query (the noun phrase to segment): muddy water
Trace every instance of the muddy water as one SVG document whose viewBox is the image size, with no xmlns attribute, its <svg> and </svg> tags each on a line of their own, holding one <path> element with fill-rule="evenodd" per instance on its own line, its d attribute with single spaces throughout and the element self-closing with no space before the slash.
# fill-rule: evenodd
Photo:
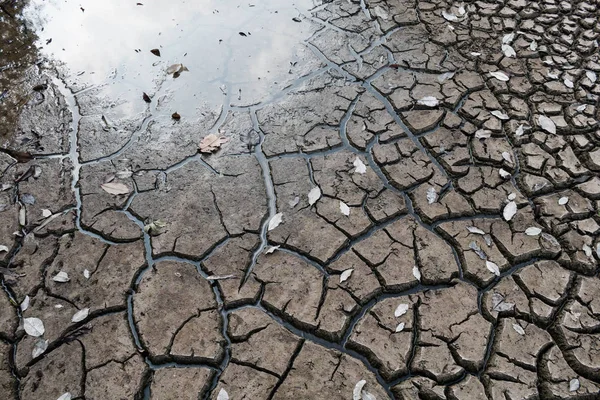
<svg viewBox="0 0 600 400">
<path fill-rule="evenodd" d="M 55 62 L 60 68 L 68 85 L 76 91 L 92 87 L 101 88 L 101 95 L 118 105 L 118 117 L 126 118 L 143 111 L 142 93 L 147 93 L 156 104 L 168 105 L 163 112 L 177 110 L 181 115 L 197 113 L 202 103 L 244 105 L 254 104 L 265 100 L 289 84 L 307 58 L 308 49 L 301 44 L 316 28 L 302 16 L 316 5 L 313 0 L 298 0 L 291 2 L 280 0 L 270 0 L 251 3 L 246 0 L 215 1 L 211 0 L 192 1 L 176 0 L 131 1 L 113 0 L 94 1 L 32 0 L 23 13 L 39 37 L 36 43 L 42 54 Z M 190 70 L 175 78 L 165 72 L 172 64 L 182 64 Z M 160 50 L 160 56 L 153 54 L 152 49 Z"/>
</svg>

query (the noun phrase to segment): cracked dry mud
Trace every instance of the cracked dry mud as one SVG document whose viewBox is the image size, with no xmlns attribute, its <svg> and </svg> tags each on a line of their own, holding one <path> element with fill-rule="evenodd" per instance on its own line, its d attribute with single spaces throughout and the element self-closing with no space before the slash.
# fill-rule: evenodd
<svg viewBox="0 0 600 400">
<path fill-rule="evenodd" d="M 284 88 L 271 95 L 239 101 L 235 93 L 225 95 L 223 105 L 199 104 L 193 117 L 173 123 L 166 91 L 159 85 L 152 98 L 165 97 L 164 103 L 131 101 L 136 113 L 126 119 L 102 87 L 79 88 L 59 70 L 43 64 L 25 71 L 20 90 L 33 95 L 18 117 L 14 136 L 4 140 L 2 148 L 36 155 L 33 160 L 18 160 L 0 151 L 0 246 L 3 290 L 0 294 L 0 398 L 57 400 L 65 392 L 78 399 L 215 399 L 221 391 L 233 399 L 350 399 L 359 380 L 374 398 L 446 400 L 600 399 L 600 128 L 598 124 L 600 91 L 600 0 L 479 0 L 462 4 L 439 0 L 327 1 L 300 16 L 308 33 Z M 207 133 L 219 133 L 230 140 L 215 155 L 198 154 L 197 145 Z M 99 188 L 108 178 L 124 183 L 131 194 L 114 196 Z M 39 317 L 46 331 L 39 339 L 24 332 L 24 320 Z M 271 231 L 266 228 L 275 213 L 283 214 L 283 222 Z M 159 220 L 167 224 L 150 235 L 143 226 Z M 311 206 L 307 193 L 319 186 L 322 196 Z M 72 323 L 74 313 L 89 308 L 85 319 Z M 48 83 L 42 97 L 31 88 L 43 82 Z M 68 283 L 53 280 L 61 270 L 69 275 Z M 349 215 L 340 212 L 340 201 L 349 207 Z M 506 216 L 506 210 L 514 206 L 517 214 Z M 32 352 L 47 343 L 44 353 Z"/>
</svg>

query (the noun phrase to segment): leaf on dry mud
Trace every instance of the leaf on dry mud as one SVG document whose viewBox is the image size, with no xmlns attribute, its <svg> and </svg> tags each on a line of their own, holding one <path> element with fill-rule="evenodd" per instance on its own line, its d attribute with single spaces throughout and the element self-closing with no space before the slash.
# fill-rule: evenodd
<svg viewBox="0 0 600 400">
<path fill-rule="evenodd" d="M 593 253 L 592 249 L 589 245 L 585 244 L 583 244 L 582 249 L 587 257 L 591 258 Z"/>
<path fill-rule="evenodd" d="M 575 379 L 570 380 L 569 385 L 569 392 L 576 392 L 580 387 L 580 382 L 578 378 L 573 378 Z"/>
<path fill-rule="evenodd" d="M 2 245 L 0 245 L 0 253 L 4 252 L 8 252 L 9 250 L 10 249 L 6 246 Z"/>
<path fill-rule="evenodd" d="M 229 396 L 226 390 L 222 388 L 221 388 L 218 394 L 217 399 L 218 400 L 229 400 Z"/>
<path fill-rule="evenodd" d="M 421 273 L 417 265 L 413 266 L 413 275 L 416 279 L 420 281 L 421 279 Z"/>
<path fill-rule="evenodd" d="M 515 202 L 511 201 L 504 207 L 503 212 L 503 216 L 506 221 L 509 221 L 516 215 L 517 211 L 517 206 Z"/>
<path fill-rule="evenodd" d="M 509 172 L 503 169 L 501 169 L 499 170 L 499 174 L 502 178 L 506 179 L 510 177 L 512 175 Z"/>
<path fill-rule="evenodd" d="M 518 137 L 523 135 L 524 133 L 524 125 L 522 124 L 520 124 L 515 133 L 516 137 L 517 135 Z"/>
<path fill-rule="evenodd" d="M 513 164 L 513 162 L 512 155 L 508 152 L 503 152 L 502 155 L 503 159 L 508 162 L 508 163 Z"/>
<path fill-rule="evenodd" d="M 586 110 L 587 106 L 588 105 L 585 104 L 578 106 L 576 109 L 577 112 L 584 112 Z"/>
<path fill-rule="evenodd" d="M 372 394 L 368 392 L 363 390 L 361 396 L 362 396 L 362 400 L 377 400 L 376 397 Z"/>
<path fill-rule="evenodd" d="M 485 235 L 485 232 L 482 230 L 474 226 L 467 226 L 467 229 L 470 233 L 482 235 Z"/>
<path fill-rule="evenodd" d="M 486 262 L 486 266 L 488 270 L 497 276 L 500 276 L 500 273 L 499 266 L 493 262 L 492 262 L 488 260 Z"/>
<path fill-rule="evenodd" d="M 23 321 L 23 326 L 26 333 L 31 336 L 36 337 L 40 337 L 45 333 L 45 329 L 42 321 L 38 318 L 31 317 L 33 318 L 25 318 Z"/>
<path fill-rule="evenodd" d="M 524 330 L 519 324 L 515 323 L 513 323 L 512 326 L 515 331 L 520 335 L 523 336 L 525 335 L 525 331 Z"/>
<path fill-rule="evenodd" d="M 374 11 L 375 15 L 383 19 L 383 20 L 387 20 L 389 19 L 389 15 L 382 7 L 378 6 L 377 5 L 374 9 Z"/>
<path fill-rule="evenodd" d="M 295 196 L 294 199 L 290 200 L 288 203 L 290 208 L 294 208 L 299 202 L 300 201 L 300 197 L 299 196 Z"/>
<path fill-rule="evenodd" d="M 452 13 L 449 12 L 445 10 L 443 10 L 442 13 L 443 18 L 447 20 L 447 21 L 454 22 L 458 21 L 458 17 Z"/>
<path fill-rule="evenodd" d="M 340 284 L 344 282 L 350 278 L 353 272 L 353 269 L 348 269 L 344 271 L 343 271 L 341 275 L 340 276 Z"/>
<path fill-rule="evenodd" d="M 365 174 L 367 171 L 366 166 L 358 156 L 354 161 L 353 165 L 354 165 L 355 168 L 354 173 L 356 173 Z"/>
<path fill-rule="evenodd" d="M 525 230 L 525 234 L 529 236 L 538 236 L 542 231 L 540 228 L 536 227 L 530 227 Z"/>
<path fill-rule="evenodd" d="M 108 193 L 114 195 L 122 195 L 129 194 L 130 191 L 128 187 L 124 184 L 119 182 L 116 182 L 112 181 L 114 182 L 105 183 L 101 185 L 101 188 Z"/>
<path fill-rule="evenodd" d="M 233 279 L 237 278 L 235 275 L 231 274 L 229 275 L 212 275 L 207 277 L 207 280 L 213 281 L 224 280 Z"/>
<path fill-rule="evenodd" d="M 268 226 L 268 231 L 270 231 L 274 229 L 280 225 L 282 223 L 283 219 L 283 213 L 276 213 L 270 220 Z"/>
<path fill-rule="evenodd" d="M 398 324 L 395 330 L 396 333 L 401 332 L 403 331 L 405 327 L 405 323 L 403 322 Z"/>
<path fill-rule="evenodd" d="M 567 78 L 566 77 L 563 81 L 564 85 L 568 88 L 573 88 L 574 86 L 574 85 L 573 81 Z"/>
<path fill-rule="evenodd" d="M 426 96 L 418 100 L 417 104 L 422 105 L 429 107 L 435 107 L 439 105 L 439 100 L 433 96 Z"/>
<path fill-rule="evenodd" d="M 495 292 L 492 295 L 492 310 L 498 312 L 509 311 L 513 309 L 515 305 L 511 303 L 505 301 L 505 297 L 502 294 Z"/>
<path fill-rule="evenodd" d="M 22 312 L 27 310 L 29 306 L 30 300 L 30 298 L 27 294 L 24 299 L 20 305 L 20 309 Z"/>
<path fill-rule="evenodd" d="M 591 71 L 586 71 L 586 77 L 592 82 L 590 83 L 595 83 L 597 79 L 597 74 L 595 72 Z"/>
<path fill-rule="evenodd" d="M 451 72 L 447 72 L 440 75 L 437 77 L 439 83 L 443 83 L 448 80 L 452 79 L 455 75 L 455 72 L 453 71 Z"/>
<path fill-rule="evenodd" d="M 40 338 L 41 339 L 37 339 L 34 345 L 32 352 L 32 358 L 36 358 L 44 353 L 47 349 L 49 342 L 49 340 L 45 340 Z"/>
<path fill-rule="evenodd" d="M 230 140 L 223 136 L 218 136 L 214 134 L 210 134 L 203 138 L 199 145 L 199 151 L 203 153 L 212 153 L 220 149 L 221 145 L 226 143 Z"/>
<path fill-rule="evenodd" d="M 513 32 L 508 34 L 507 34 L 503 36 L 502 40 L 502 44 L 511 44 L 515 37 L 515 33 Z"/>
<path fill-rule="evenodd" d="M 532 51 L 536 51 L 538 47 L 537 42 L 534 40 L 530 43 L 529 48 Z"/>
<path fill-rule="evenodd" d="M 407 313 L 407 312 L 409 308 L 409 304 L 405 303 L 400 303 L 395 310 L 394 315 L 397 318 L 402 316 Z"/>
<path fill-rule="evenodd" d="M 26 224 L 26 210 L 25 206 L 21 205 L 19 212 L 19 223 L 21 226 L 25 226 Z"/>
<path fill-rule="evenodd" d="M 516 53 L 513 47 L 508 44 L 504 44 L 501 48 L 505 56 L 511 58 L 516 58 Z"/>
<path fill-rule="evenodd" d="M 87 269 L 86 268 L 83 272 L 84 277 L 87 279 L 89 279 L 91 275 L 89 270 Z"/>
<path fill-rule="evenodd" d="M 538 119 L 539 124 L 542 129 L 552 134 L 556 134 L 556 126 L 553 120 L 550 118 L 544 115 L 540 115 Z"/>
<path fill-rule="evenodd" d="M 271 254 L 273 253 L 281 247 L 278 245 L 276 246 L 268 246 L 265 250 L 265 254 Z"/>
<path fill-rule="evenodd" d="M 480 259 L 485 260 L 487 260 L 487 255 L 480 247 L 476 242 L 472 241 L 471 243 L 470 241 L 469 248 L 472 250 L 478 255 Z"/>
<path fill-rule="evenodd" d="M 354 388 L 353 393 L 353 400 L 362 400 L 361 397 L 363 396 L 361 396 L 364 385 L 365 387 L 366 381 L 364 380 L 359 380 L 361 381 L 357 382 Z"/>
<path fill-rule="evenodd" d="M 143 231 L 153 236 L 159 234 L 162 228 L 163 229 L 167 225 L 166 223 L 160 220 L 156 220 L 149 223 L 145 225 L 144 226 Z"/>
<path fill-rule="evenodd" d="M 309 205 L 314 205 L 321 197 L 321 191 L 319 187 L 318 186 L 313 188 L 309 191 L 308 196 Z"/>
<path fill-rule="evenodd" d="M 569 202 L 569 198 L 567 197 L 562 197 L 558 200 L 558 204 L 561 205 L 565 205 Z"/>
<path fill-rule="evenodd" d="M 428 204 L 432 204 L 436 202 L 438 198 L 438 194 L 434 188 L 432 187 L 430 187 L 427 191 L 426 196 L 428 203 Z"/>
<path fill-rule="evenodd" d="M 88 317 L 89 312 L 89 308 L 85 308 L 75 313 L 72 317 L 71 321 L 75 323 L 83 320 Z"/>
<path fill-rule="evenodd" d="M 124 170 L 116 172 L 115 176 L 120 179 L 126 179 L 132 176 L 133 174 L 133 172 L 129 170 Z"/>
<path fill-rule="evenodd" d="M 485 139 L 490 138 L 492 133 L 490 130 L 480 129 L 475 132 L 475 137 L 478 139 Z"/>
<path fill-rule="evenodd" d="M 68 392 L 60 396 L 57 400 L 71 400 L 72 398 L 71 394 Z"/>
<path fill-rule="evenodd" d="M 67 273 L 63 271 L 59 271 L 52 279 L 53 281 L 61 283 L 65 283 L 69 281 L 70 279 Z"/>
<path fill-rule="evenodd" d="M 491 114 L 501 120 L 508 120 L 509 118 L 508 114 L 501 112 L 503 111 L 498 110 L 494 110 L 490 112 Z"/>
<path fill-rule="evenodd" d="M 52 211 L 51 211 L 47 209 L 43 209 L 42 211 L 42 215 L 44 218 L 48 218 L 48 217 L 52 216 Z"/>
<path fill-rule="evenodd" d="M 501 81 L 505 82 L 509 80 L 509 76 L 505 73 L 501 71 L 492 71 L 494 72 L 490 72 L 490 75 L 495 78 Z"/>
<path fill-rule="evenodd" d="M 340 201 L 339 207 L 342 214 L 346 216 L 349 216 L 350 214 L 350 209 L 348 205 L 342 201 Z"/>
</svg>

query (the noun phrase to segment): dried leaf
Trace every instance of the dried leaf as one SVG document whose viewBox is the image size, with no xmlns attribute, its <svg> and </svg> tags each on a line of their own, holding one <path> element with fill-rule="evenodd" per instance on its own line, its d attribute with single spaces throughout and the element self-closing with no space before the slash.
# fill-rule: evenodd
<svg viewBox="0 0 600 400">
<path fill-rule="evenodd" d="M 348 269 L 344 271 L 343 272 L 340 276 L 340 284 L 344 282 L 350 278 L 353 272 L 353 269 Z"/>
<path fill-rule="evenodd" d="M 452 79 L 455 75 L 455 72 L 447 72 L 438 76 L 438 78 L 437 78 L 439 83 L 443 83 L 448 80 Z"/>
<path fill-rule="evenodd" d="M 51 211 L 47 209 L 43 209 L 42 211 L 42 215 L 44 218 L 48 218 L 48 217 L 52 216 L 52 211 Z"/>
<path fill-rule="evenodd" d="M 388 20 L 389 19 L 389 15 L 388 14 L 382 7 L 378 6 L 377 5 L 374 9 L 374 14 L 384 20 Z"/>
<path fill-rule="evenodd" d="M 142 95 L 143 100 L 147 103 L 151 103 L 151 99 L 148 94 L 147 95 L 144 91 L 143 93 L 143 97 Z"/>
<path fill-rule="evenodd" d="M 71 321 L 75 323 L 83 320 L 88 317 L 89 312 L 89 308 L 85 308 L 75 313 L 72 317 Z"/>
<path fill-rule="evenodd" d="M 160 50 L 158 49 L 153 49 L 149 51 L 156 56 L 160 57 L 161 55 Z"/>
<path fill-rule="evenodd" d="M 591 71 L 586 71 L 586 77 L 592 82 L 590 83 L 595 83 L 597 80 L 597 74 L 595 72 Z"/>
<path fill-rule="evenodd" d="M 586 110 L 587 106 L 588 105 L 585 104 L 578 106 L 576 109 L 577 112 L 584 112 Z"/>
<path fill-rule="evenodd" d="M 9 250 L 10 249 L 6 246 L 2 245 L 0 245 L 0 253 L 4 252 L 8 252 Z"/>
<path fill-rule="evenodd" d="M 470 233 L 484 235 L 485 233 L 484 231 L 474 226 L 467 226 L 467 229 Z"/>
<path fill-rule="evenodd" d="M 569 202 L 569 198 L 567 197 L 562 197 L 558 200 L 558 204 L 561 205 L 565 205 Z"/>
<path fill-rule="evenodd" d="M 499 293 L 495 292 L 492 295 L 492 307 L 493 311 L 499 312 L 508 311 L 512 310 L 514 308 L 514 304 L 512 303 L 505 302 L 505 300 L 504 296 Z"/>
<path fill-rule="evenodd" d="M 433 96 L 426 96 L 418 100 L 417 104 L 422 105 L 429 107 L 435 107 L 439 105 L 439 103 L 438 99 Z"/>
<path fill-rule="evenodd" d="M 513 164 L 513 162 L 512 155 L 508 152 L 503 152 L 502 155 L 503 159 L 508 162 L 508 163 Z"/>
<path fill-rule="evenodd" d="M 67 273 L 63 271 L 59 271 L 52 279 L 53 281 L 61 283 L 65 283 L 69 281 L 70 279 Z"/>
<path fill-rule="evenodd" d="M 361 396 L 362 394 L 362 399 L 360 400 L 377 400 L 375 396 L 372 394 L 368 392 L 363 390 Z"/>
<path fill-rule="evenodd" d="M 112 181 L 114 182 L 105 183 L 101 185 L 101 188 L 108 193 L 114 195 L 122 195 L 129 194 L 130 190 L 129 190 L 128 186 L 122 183 Z"/>
<path fill-rule="evenodd" d="M 480 259 L 485 260 L 487 260 L 487 255 L 480 247 L 476 242 L 472 241 L 471 243 L 470 241 L 469 248 L 472 250 L 478 255 Z"/>
<path fill-rule="evenodd" d="M 32 358 L 36 358 L 44 353 L 47 349 L 49 342 L 49 340 L 45 340 L 40 338 L 41 339 L 37 339 L 34 345 L 34 347 L 32 351 Z"/>
<path fill-rule="evenodd" d="M 511 201 L 515 200 L 517 195 L 515 194 L 517 193 L 512 192 L 514 193 L 510 193 L 508 196 L 508 200 Z"/>
<path fill-rule="evenodd" d="M 505 82 L 509 80 L 509 76 L 505 73 L 501 71 L 492 71 L 494 72 L 490 72 L 490 75 L 495 78 L 501 81 Z"/>
<path fill-rule="evenodd" d="M 524 330 L 519 324 L 515 323 L 513 323 L 512 326 L 515 331 L 520 335 L 523 336 L 525 335 L 525 331 Z"/>
<path fill-rule="evenodd" d="M 525 234 L 529 236 L 538 236 L 542 231 L 540 228 L 536 227 L 530 227 L 525 230 Z"/>
<path fill-rule="evenodd" d="M 589 245 L 585 244 L 583 244 L 582 249 L 587 257 L 591 258 L 593 253 L 592 249 Z"/>
<path fill-rule="evenodd" d="M 455 15 L 446 11 L 447 10 L 443 10 L 442 13 L 443 18 L 447 20 L 447 21 L 454 22 L 458 21 L 458 17 Z"/>
<path fill-rule="evenodd" d="M 501 169 L 499 170 L 499 174 L 502 178 L 506 179 L 510 177 L 511 175 L 510 173 L 503 169 Z"/>
<path fill-rule="evenodd" d="M 25 206 L 21 205 L 19 212 L 19 223 L 21 226 L 25 226 L 26 224 L 26 210 Z"/>
<path fill-rule="evenodd" d="M 567 78 L 566 77 L 563 81 L 564 85 L 568 88 L 573 88 L 574 86 L 574 85 L 573 81 Z"/>
<path fill-rule="evenodd" d="M 487 234 L 486 233 L 483 237 L 485 242 L 488 247 L 492 247 L 492 240 L 491 235 Z"/>
<path fill-rule="evenodd" d="M 576 392 L 580 387 L 580 382 L 578 378 L 573 378 L 575 379 L 570 380 L 569 385 L 569 392 Z"/>
<path fill-rule="evenodd" d="M 490 138 L 492 133 L 490 130 L 480 129 L 475 132 L 475 137 L 478 139 L 485 139 Z"/>
<path fill-rule="evenodd" d="M 89 279 L 91 275 L 89 270 L 87 269 L 86 268 L 83 272 L 84 278 Z"/>
<path fill-rule="evenodd" d="M 214 134 L 208 134 L 200 143 L 199 148 L 200 152 L 205 153 L 212 153 L 220 149 L 221 145 L 226 143 L 230 140 L 223 136 L 218 136 Z"/>
<path fill-rule="evenodd" d="M 550 118 L 544 115 L 540 115 L 538 119 L 539 124 L 542 129 L 552 134 L 556 134 L 556 126 L 553 120 Z"/>
<path fill-rule="evenodd" d="M 72 398 L 71 394 L 68 392 L 60 396 L 57 400 L 71 400 Z"/>
<path fill-rule="evenodd" d="M 498 265 L 488 260 L 486 262 L 486 266 L 489 271 L 493 273 L 497 276 L 500 276 L 500 272 L 499 267 Z"/>
<path fill-rule="evenodd" d="M 213 281 L 224 280 L 233 279 L 237 278 L 237 276 L 232 274 L 228 275 L 212 275 L 207 277 L 207 280 Z"/>
<path fill-rule="evenodd" d="M 532 51 L 536 51 L 538 47 L 537 42 L 534 40 L 530 43 L 529 48 Z"/>
<path fill-rule="evenodd" d="M 516 53 L 513 47 L 507 44 L 505 44 L 501 46 L 502 51 L 506 57 L 512 58 L 510 57 L 516 58 Z"/>
<path fill-rule="evenodd" d="M 394 313 L 394 315 L 397 319 L 405 314 L 406 314 L 409 308 L 409 304 L 405 303 L 402 303 L 398 305 Z"/>
<path fill-rule="evenodd" d="M 179 115 L 176 111 L 175 113 L 173 113 L 171 117 L 172 117 L 173 120 L 179 121 L 181 118 L 180 113 Z"/>
<path fill-rule="evenodd" d="M 515 37 L 515 33 L 513 32 L 508 34 L 507 34 L 503 36 L 502 40 L 502 44 L 511 44 Z"/>
<path fill-rule="evenodd" d="M 501 120 L 508 120 L 509 118 L 509 116 L 505 113 L 499 110 L 496 110 L 489 112 L 496 117 Z"/>
<path fill-rule="evenodd" d="M 362 161 L 361 159 L 357 157 L 354 162 L 353 164 L 355 168 L 355 169 L 354 173 L 365 174 L 367 171 L 366 166 Z"/>
<path fill-rule="evenodd" d="M 511 201 L 504 207 L 503 212 L 503 216 L 506 221 L 510 221 L 514 216 L 517 212 L 517 206 L 515 202 Z"/>
<path fill-rule="evenodd" d="M 42 336 L 46 332 L 42 321 L 38 318 L 25 318 L 23 321 L 23 326 L 26 333 L 31 336 L 36 337 Z"/>
<path fill-rule="evenodd" d="M 265 254 L 271 254 L 273 253 L 281 247 L 278 245 L 276 246 L 270 246 L 265 249 Z"/>
<path fill-rule="evenodd" d="M 401 332 L 403 331 L 405 327 L 405 323 L 403 322 L 398 324 L 395 330 L 396 333 Z"/>
<path fill-rule="evenodd" d="M 133 174 L 133 172 L 129 170 L 122 170 L 124 171 L 119 171 L 115 174 L 117 178 L 122 179 L 126 179 L 132 176 Z"/>
<path fill-rule="evenodd" d="M 417 265 L 413 266 L 413 275 L 416 279 L 420 281 L 421 279 L 421 274 L 419 269 Z"/>
<path fill-rule="evenodd" d="M 361 381 L 357 382 L 354 388 L 353 393 L 353 400 L 362 400 L 361 397 L 362 390 L 366 383 L 366 381 L 364 380 L 359 380 Z"/>
<path fill-rule="evenodd" d="M 294 199 L 290 200 L 288 203 L 290 207 L 290 208 L 294 208 L 299 202 L 300 201 L 300 197 L 299 196 L 295 196 Z"/>
<path fill-rule="evenodd" d="M 515 133 L 516 137 L 517 135 L 518 137 L 523 135 L 524 133 L 524 126 L 522 123 L 517 129 Z"/>
<path fill-rule="evenodd" d="M 432 204 L 436 202 L 438 198 L 438 195 L 436 191 L 433 187 L 431 187 L 427 190 L 426 199 L 427 197 L 428 204 Z"/>
<path fill-rule="evenodd" d="M 274 229 L 280 225 L 282 223 L 283 219 L 283 213 L 276 213 L 270 220 L 268 226 L 268 231 L 270 231 Z"/>
<path fill-rule="evenodd" d="M 218 394 L 217 399 L 218 400 L 229 400 L 229 396 L 226 390 L 222 388 L 221 388 Z"/>
<path fill-rule="evenodd" d="M 350 209 L 348 205 L 342 201 L 340 201 L 339 208 L 340 206 L 340 210 L 343 215 L 348 216 L 350 215 Z"/>
<path fill-rule="evenodd" d="M 313 188 L 309 191 L 308 196 L 309 205 L 314 205 L 321 197 L 321 191 L 319 187 L 318 186 Z"/>
<path fill-rule="evenodd" d="M 30 301 L 30 297 L 27 295 L 26 295 L 23 301 L 20 305 L 20 309 L 22 312 L 27 310 L 29 306 Z"/>
</svg>

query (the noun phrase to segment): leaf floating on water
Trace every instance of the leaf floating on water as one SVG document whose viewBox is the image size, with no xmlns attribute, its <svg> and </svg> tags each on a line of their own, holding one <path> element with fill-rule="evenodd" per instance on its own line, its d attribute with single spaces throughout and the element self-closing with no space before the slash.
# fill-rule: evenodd
<svg viewBox="0 0 600 400">
<path fill-rule="evenodd" d="M 144 91 L 143 93 L 143 97 L 142 95 L 143 100 L 147 103 L 151 103 L 151 99 Z"/>
<path fill-rule="evenodd" d="M 578 378 L 573 378 L 575 379 L 570 380 L 569 385 L 569 392 L 576 392 L 580 387 L 580 382 Z"/>
<path fill-rule="evenodd" d="M 429 107 L 435 107 L 439 105 L 439 100 L 436 98 L 432 96 L 426 96 L 418 100 L 417 104 L 423 105 Z"/>
<path fill-rule="evenodd" d="M 519 324 L 515 323 L 513 323 L 512 326 L 515 331 L 520 335 L 523 336 L 525 335 L 525 331 L 524 330 Z"/>
<path fill-rule="evenodd" d="M 475 132 L 475 137 L 478 139 L 485 139 L 490 138 L 492 133 L 490 130 L 480 129 Z"/>
<path fill-rule="evenodd" d="M 562 197 L 558 200 L 558 204 L 561 205 L 565 205 L 569 202 L 569 198 L 567 197 Z"/>
<path fill-rule="evenodd" d="M 229 396 L 226 390 L 222 388 L 221 388 L 218 394 L 217 399 L 218 400 L 229 400 Z"/>
<path fill-rule="evenodd" d="M 42 321 L 38 318 L 25 318 L 23 321 L 23 326 L 26 333 L 31 336 L 36 337 L 40 337 L 45 333 L 45 329 Z"/>
<path fill-rule="evenodd" d="M 509 116 L 505 113 L 499 110 L 496 110 L 489 112 L 496 117 L 501 120 L 508 120 L 509 118 Z"/>
<path fill-rule="evenodd" d="M 230 140 L 223 136 L 218 136 L 214 134 L 210 134 L 201 140 L 199 147 L 199 151 L 203 153 L 211 153 L 215 152 L 220 149 L 221 145 L 226 143 Z"/>
<path fill-rule="evenodd" d="M 409 308 L 409 304 L 405 303 L 402 303 L 398 305 L 394 313 L 394 315 L 397 319 L 405 314 L 406 314 Z"/>
<path fill-rule="evenodd" d="M 47 349 L 49 342 L 49 340 L 45 340 L 40 338 L 41 339 L 37 339 L 34 345 L 34 347 L 32 351 L 32 358 L 36 358 L 44 353 Z"/>
<path fill-rule="evenodd" d="M 556 134 L 556 126 L 553 120 L 545 115 L 541 115 L 538 119 L 539 124 L 542 129 L 552 134 Z"/>
<path fill-rule="evenodd" d="M 505 82 L 509 80 L 509 76 L 503 72 L 501 71 L 492 71 L 494 72 L 490 72 L 490 75 L 495 78 L 501 81 Z"/>
<path fill-rule="evenodd" d="M 536 227 L 530 227 L 525 230 L 525 234 L 529 236 L 538 236 L 542 231 L 540 228 Z"/>
<path fill-rule="evenodd" d="M 432 204 L 436 202 L 438 198 L 438 195 L 436 191 L 433 187 L 431 187 L 427 190 L 426 199 L 427 197 L 428 204 Z"/>
<path fill-rule="evenodd" d="M 403 331 L 405 327 L 405 323 L 403 322 L 398 324 L 395 330 L 396 333 L 401 332 Z"/>
<path fill-rule="evenodd" d="M 61 283 L 65 283 L 69 281 L 70 279 L 67 273 L 63 271 L 59 271 L 52 279 L 53 281 Z"/>
<path fill-rule="evenodd" d="M 26 295 L 23 301 L 20 305 L 20 309 L 22 312 L 27 310 L 29 306 L 30 301 L 30 297 L 27 295 Z"/>
<path fill-rule="evenodd" d="M 75 323 L 83 320 L 88 317 L 89 312 L 89 308 L 85 308 L 75 313 L 72 317 L 71 321 Z"/>
<path fill-rule="evenodd" d="M 276 213 L 270 220 L 268 226 L 268 231 L 270 231 L 274 229 L 280 225 L 282 223 L 283 219 L 283 213 Z"/>
<path fill-rule="evenodd" d="M 413 266 L 413 275 L 416 279 L 420 281 L 421 279 L 421 273 L 417 265 Z"/>
<path fill-rule="evenodd" d="M 321 191 L 319 187 L 318 186 L 313 188 L 309 191 L 308 196 L 309 205 L 314 205 L 321 197 Z"/>
<path fill-rule="evenodd" d="M 122 183 L 112 181 L 114 182 L 105 183 L 101 185 L 101 188 L 108 193 L 114 195 L 122 195 L 129 194 L 130 190 L 129 190 L 128 186 Z"/>
<path fill-rule="evenodd" d="M 340 206 L 340 210 L 343 215 L 348 216 L 350 215 L 350 209 L 348 205 L 342 201 L 340 201 L 339 208 Z"/>
<path fill-rule="evenodd" d="M 500 272 L 499 267 L 498 265 L 488 260 L 486 262 L 486 266 L 489 271 L 493 273 L 497 276 L 500 276 Z"/>
<path fill-rule="evenodd" d="M 266 248 L 265 253 L 266 254 L 271 254 L 273 253 L 281 247 L 278 245 L 276 246 L 270 246 Z"/>
<path fill-rule="evenodd" d="M 343 272 L 340 276 L 340 284 L 344 282 L 350 278 L 353 272 L 353 269 L 349 269 L 344 271 Z"/>
<path fill-rule="evenodd" d="M 516 215 L 517 211 L 517 206 L 515 202 L 511 201 L 504 207 L 503 212 L 503 216 L 506 221 L 509 221 Z"/>
<path fill-rule="evenodd" d="M 467 226 L 467 230 L 471 233 L 475 234 L 484 235 L 485 233 L 484 231 L 474 226 Z"/>
<path fill-rule="evenodd" d="M 150 50 L 151 53 L 158 57 L 162 56 L 161 55 L 160 50 L 158 49 L 154 49 Z"/>
<path fill-rule="evenodd" d="M 237 276 L 232 274 L 228 275 L 220 275 L 222 276 L 216 275 L 212 275 L 207 277 L 207 280 L 213 281 L 224 280 L 233 279 L 237 278 Z"/>
<path fill-rule="evenodd" d="M 354 173 L 365 174 L 367 171 L 366 166 L 358 156 L 353 163 L 355 169 Z"/>
<path fill-rule="evenodd" d="M 357 382 L 354 388 L 353 393 L 353 400 L 361 400 L 363 387 L 365 386 L 366 382 L 365 380 L 359 380 L 361 381 Z"/>
<path fill-rule="evenodd" d="M 71 394 L 68 392 L 60 396 L 57 400 L 71 400 L 72 398 Z"/>
</svg>

